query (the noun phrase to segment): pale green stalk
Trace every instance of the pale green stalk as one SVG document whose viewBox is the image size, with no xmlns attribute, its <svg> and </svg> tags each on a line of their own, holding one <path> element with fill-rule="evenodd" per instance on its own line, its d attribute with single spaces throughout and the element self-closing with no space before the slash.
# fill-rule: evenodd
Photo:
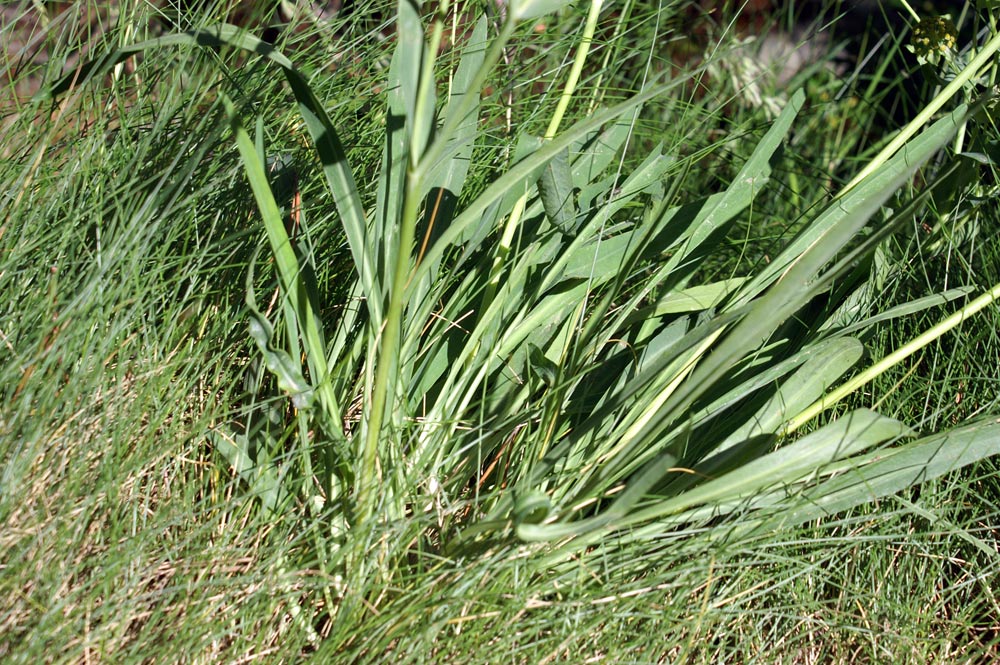
<svg viewBox="0 0 1000 665">
<path fill-rule="evenodd" d="M 994 287 L 939 323 L 890 354 L 877 363 L 812 404 L 787 422 L 783 430 L 787 434 L 793 432 L 833 405 L 939 338 L 967 319 L 973 316 L 1000 298 L 1000 282 Z"/>
<path fill-rule="evenodd" d="M 434 81 L 434 61 L 442 37 L 443 20 L 447 7 L 445 2 L 435 21 L 427 58 L 422 69 L 420 85 L 415 112 L 418 118 L 411 119 L 412 133 L 410 137 L 410 165 L 407 171 L 403 208 L 401 212 L 399 242 L 389 294 L 389 304 L 381 335 L 369 417 L 361 458 L 357 497 L 358 523 L 364 522 L 374 510 L 374 489 L 381 485 L 378 470 L 378 448 L 389 392 L 395 393 L 390 380 L 392 370 L 398 360 L 406 288 L 411 275 L 415 231 L 426 172 L 442 155 L 448 140 L 475 100 L 471 95 L 465 97 L 464 102 L 449 119 L 432 144 L 424 150 L 418 128 L 427 125 L 422 119 L 432 113 L 435 96 Z M 514 29 L 509 20 L 490 49 L 471 89 L 481 89 L 486 76 L 500 55 L 502 47 Z"/>
<path fill-rule="evenodd" d="M 357 480 L 358 492 L 357 496 L 358 522 L 363 523 L 371 514 L 374 507 L 372 503 L 373 492 L 379 483 L 377 464 L 378 443 L 385 412 L 388 392 L 396 392 L 389 385 L 390 371 L 395 363 L 399 348 L 404 294 L 410 270 L 412 246 L 414 242 L 416 222 L 419 210 L 419 201 L 416 195 L 420 188 L 418 177 L 412 170 L 408 170 L 406 183 L 407 193 L 405 197 L 400 227 L 399 242 L 390 290 L 390 301 L 381 338 L 367 432 L 362 453 L 360 472 Z"/>
<path fill-rule="evenodd" d="M 621 436 L 615 447 L 602 454 L 600 462 L 611 460 L 618 456 L 631 445 L 644 429 L 660 412 L 663 406 L 685 379 L 689 377 L 695 366 L 705 355 L 726 329 L 722 327 L 710 335 L 691 351 L 676 370 L 673 377 L 656 396 L 651 398 L 648 404 L 636 419 Z"/>
<path fill-rule="evenodd" d="M 901 0 L 902 5 L 909 13 L 914 20 L 919 21 L 920 18 L 916 11 L 911 7 L 907 0 Z"/>
<path fill-rule="evenodd" d="M 911 122 L 907 124 L 893 140 L 880 151 L 876 157 L 841 190 L 840 197 L 862 182 L 890 158 L 905 144 L 950 100 L 957 95 L 968 82 L 979 76 L 979 72 L 986 66 L 992 66 L 991 60 L 1000 49 L 1000 33 L 996 33 L 983 49 Z"/>
<path fill-rule="evenodd" d="M 129 12 L 130 16 L 126 19 L 122 18 L 123 28 L 119 38 L 119 47 L 124 46 L 132 41 L 135 28 L 135 7 L 129 7 Z M 112 80 L 117 83 L 121 78 L 125 67 L 125 62 L 120 62 L 112 69 Z M 109 112 L 112 103 L 112 99 L 110 95 L 104 111 Z"/>
<path fill-rule="evenodd" d="M 420 86 L 416 100 L 415 117 L 412 123 L 413 130 L 410 137 L 410 150 L 409 161 L 411 170 L 419 164 L 427 147 L 425 143 L 426 137 L 421 135 L 423 128 L 430 127 L 433 122 L 430 118 L 434 113 L 434 105 L 436 100 L 435 83 L 435 71 L 436 59 L 443 35 L 443 17 L 447 15 L 448 9 L 448 1 L 444 0 L 439 7 L 436 18 L 433 22 L 430 42 L 426 50 L 426 57 L 423 62 L 420 77 Z M 412 195 L 416 197 L 421 196 L 419 190 L 413 190 Z M 411 192 L 407 192 L 407 197 L 411 196 Z"/>
<path fill-rule="evenodd" d="M 601 64 L 600 71 L 598 75 L 593 88 L 594 92 L 589 108 L 590 113 L 594 112 L 603 96 L 603 83 L 605 75 L 608 70 L 611 59 L 615 52 L 614 46 L 622 40 L 621 36 L 627 19 L 631 16 L 633 2 L 630 0 L 619 10 L 619 19 L 613 35 L 609 41 L 610 48 L 607 49 Z"/>
<path fill-rule="evenodd" d="M 582 40 L 577 49 L 576 56 L 565 87 L 561 95 L 544 136 L 546 140 L 552 139 L 556 134 L 577 86 L 593 40 L 593 36 L 596 30 L 596 25 L 603 2 L 603 0 L 592 0 L 584 30 Z"/>
</svg>

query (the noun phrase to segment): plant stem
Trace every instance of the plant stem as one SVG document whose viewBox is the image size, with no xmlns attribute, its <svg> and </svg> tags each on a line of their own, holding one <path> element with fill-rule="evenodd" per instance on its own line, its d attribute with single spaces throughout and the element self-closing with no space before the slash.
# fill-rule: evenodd
<svg viewBox="0 0 1000 665">
<path fill-rule="evenodd" d="M 978 76 L 981 69 L 990 64 L 990 60 L 1000 49 L 1000 33 L 996 33 L 975 58 L 909 123 L 897 135 L 883 150 L 842 189 L 838 196 L 842 196 L 863 181 L 883 164 L 917 133 L 948 101 L 959 93 L 963 86 Z"/>
<path fill-rule="evenodd" d="M 593 41 L 593 36 L 596 30 L 596 26 L 603 0 L 592 0 L 581 42 L 578 46 L 573 65 L 544 137 L 547 140 L 554 138 L 556 134 L 578 84 L 581 73 Z"/>
<path fill-rule="evenodd" d="M 419 206 L 420 177 L 414 170 L 408 170 L 405 196 L 400 227 L 399 242 L 390 290 L 390 300 L 380 342 L 372 399 L 359 472 L 357 478 L 358 491 L 357 495 L 358 523 L 364 523 L 373 511 L 372 492 L 378 482 L 377 458 L 379 440 L 389 392 L 395 393 L 395 387 L 390 384 L 390 372 L 398 361 L 396 357 L 399 347 L 404 296 L 411 263 L 411 249 L 414 243 L 415 229 Z"/>
<path fill-rule="evenodd" d="M 1000 282 L 989 290 L 933 327 L 890 354 L 868 369 L 819 399 L 787 422 L 783 430 L 785 434 L 793 432 L 831 406 L 915 353 L 941 337 L 967 319 L 976 314 L 1000 298 Z"/>
<path fill-rule="evenodd" d="M 908 0 L 901 0 L 901 3 L 905 9 L 909 12 L 910 15 L 914 20 L 919 22 L 920 18 L 919 14 L 915 11 L 907 1 Z"/>
<path fill-rule="evenodd" d="M 406 284 L 411 270 L 411 254 L 415 238 L 415 230 L 421 196 L 422 176 L 420 168 L 425 162 L 424 157 L 434 158 L 444 144 L 445 135 L 440 137 L 428 148 L 426 144 L 427 136 L 418 135 L 419 128 L 431 126 L 424 118 L 433 113 L 435 94 L 434 66 L 442 35 L 443 18 L 447 12 L 447 2 L 443 2 L 435 18 L 429 48 L 425 47 L 425 58 L 421 69 L 414 118 L 410 118 L 410 143 L 409 158 L 398 242 L 389 294 L 389 303 L 380 336 L 370 408 L 357 477 L 357 521 L 361 525 L 374 513 L 373 490 L 381 481 L 378 465 L 378 446 L 390 392 L 395 393 L 395 382 L 392 378 L 393 368 L 397 367 Z"/>
</svg>

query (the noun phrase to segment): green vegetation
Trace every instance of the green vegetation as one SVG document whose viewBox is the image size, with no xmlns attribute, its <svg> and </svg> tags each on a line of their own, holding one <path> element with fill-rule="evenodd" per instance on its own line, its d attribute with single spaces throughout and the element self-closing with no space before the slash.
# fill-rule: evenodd
<svg viewBox="0 0 1000 665">
<path fill-rule="evenodd" d="M 50 58 L 34 66 L 8 54 L 10 91 L 41 79 L 35 97 L 14 96 L 3 112 L 0 350 L 1 659 L 12 662 L 283 662 L 315 657 L 332 662 L 980 662 L 996 657 L 1000 608 L 993 588 L 998 569 L 1000 324 L 995 69 L 1000 33 L 985 15 L 963 14 L 936 50 L 928 29 L 909 51 L 905 30 L 851 71 L 834 70 L 835 43 L 789 76 L 768 76 L 728 10 L 711 15 L 688 3 L 519 1 L 420 6 L 369 2 L 329 18 L 298 10 L 273 45 L 226 21 L 225 2 L 162 16 L 150 3 L 121 2 L 92 40 L 84 2 L 57 16 L 26 2 Z M 905 126 L 890 126 L 877 105 L 905 76 L 884 62 L 906 60 L 924 71 L 919 112 Z M 795 22 L 794 3 L 778 22 Z"/>
</svg>

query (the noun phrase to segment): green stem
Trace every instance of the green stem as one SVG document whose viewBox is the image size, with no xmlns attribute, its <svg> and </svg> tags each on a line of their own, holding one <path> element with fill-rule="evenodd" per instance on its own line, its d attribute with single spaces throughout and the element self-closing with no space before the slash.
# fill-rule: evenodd
<svg viewBox="0 0 1000 665">
<path fill-rule="evenodd" d="M 432 113 L 436 94 L 434 82 L 434 65 L 442 36 L 443 17 L 448 9 L 445 1 L 435 19 L 429 47 L 421 70 L 414 118 L 410 119 L 410 153 L 397 248 L 389 293 L 389 304 L 380 334 L 374 381 L 359 468 L 356 479 L 357 487 L 356 502 L 358 523 L 363 525 L 373 513 L 375 506 L 374 489 L 382 484 L 378 466 L 378 446 L 390 393 L 395 394 L 394 368 L 398 368 L 398 358 L 406 287 L 411 269 L 411 263 L 423 178 L 420 168 L 427 158 L 432 158 L 445 137 L 445 133 L 424 153 L 426 137 L 417 135 L 416 128 L 431 126 L 423 118 Z"/>
<path fill-rule="evenodd" d="M 544 137 L 546 140 L 554 138 L 556 134 L 570 102 L 576 90 L 582 70 L 590 50 L 603 0 L 592 0 L 581 42 L 578 46 L 574 62 L 567 81 L 561 95 L 555 111 L 551 119 Z"/>
<path fill-rule="evenodd" d="M 969 81 L 977 77 L 983 67 L 989 65 L 992 58 L 1000 49 L 1000 33 L 996 33 L 983 49 L 921 112 L 916 118 L 906 125 L 894 139 L 837 195 L 842 196 L 863 181 L 887 161 L 906 143 L 951 99 L 958 94 Z"/>
<path fill-rule="evenodd" d="M 791 433 L 845 397 L 939 338 L 1000 298 L 1000 282 L 989 290 L 933 327 L 887 356 L 877 363 L 812 404 L 786 423 L 784 433 Z"/>
<path fill-rule="evenodd" d="M 901 3 L 903 6 L 909 13 L 914 20 L 919 22 L 920 17 L 914 9 L 910 5 L 906 0 L 901 0 Z"/>
<path fill-rule="evenodd" d="M 357 500 L 359 524 L 371 515 L 373 507 L 371 503 L 372 492 L 378 483 L 377 457 L 378 443 L 384 418 L 388 394 L 396 391 L 390 384 L 390 372 L 399 360 L 395 358 L 399 347 L 404 296 L 411 260 L 411 251 L 414 241 L 416 221 L 419 209 L 419 177 L 410 169 L 407 174 L 406 190 L 400 229 L 399 242 L 390 291 L 390 299 L 380 341 L 373 392 L 360 468 L 357 478 L 358 489 Z"/>
</svg>

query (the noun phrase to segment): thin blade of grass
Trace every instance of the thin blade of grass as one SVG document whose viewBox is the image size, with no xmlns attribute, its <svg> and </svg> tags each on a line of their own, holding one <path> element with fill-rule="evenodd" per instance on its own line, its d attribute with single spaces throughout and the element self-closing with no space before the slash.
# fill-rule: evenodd
<svg viewBox="0 0 1000 665">
<path fill-rule="evenodd" d="M 244 128 L 232 102 L 224 97 L 224 103 L 249 182 L 263 220 L 283 291 L 297 320 L 310 369 L 312 384 L 318 395 L 325 414 L 336 422 L 341 412 L 339 403 L 327 379 L 326 351 L 321 324 L 316 313 L 316 304 L 311 302 L 301 274 L 301 269 L 284 224 L 281 214 L 270 187 L 264 165 L 258 157 L 256 146 Z M 329 434 L 337 438 L 343 436 L 338 427 L 332 427 Z"/>
</svg>

